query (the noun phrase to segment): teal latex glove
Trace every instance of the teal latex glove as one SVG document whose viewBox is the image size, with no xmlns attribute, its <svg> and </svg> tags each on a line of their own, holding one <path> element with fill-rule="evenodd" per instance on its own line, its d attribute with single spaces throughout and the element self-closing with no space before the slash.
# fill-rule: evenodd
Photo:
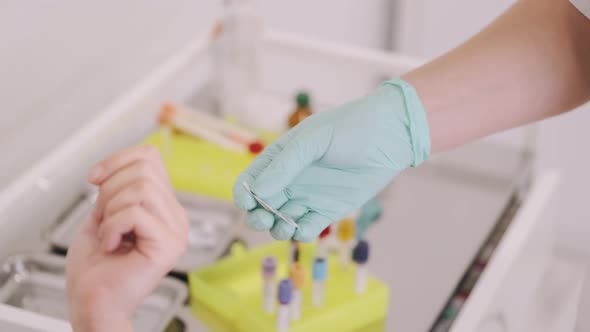
<svg viewBox="0 0 590 332">
<path fill-rule="evenodd" d="M 349 215 L 378 193 L 401 171 L 410 166 L 417 166 L 429 156 L 430 142 L 427 120 L 423 107 L 414 89 L 405 81 L 396 79 L 386 82 L 369 95 L 329 111 L 317 113 L 309 117 L 265 149 L 237 179 L 233 192 L 235 203 L 240 209 L 247 210 L 247 223 L 256 230 L 269 231 L 275 239 L 284 240 L 312 241 L 331 223 Z M 299 225 L 297 229 L 260 207 L 243 186 L 243 182 L 248 183 L 254 192 L 267 203 L 292 219 Z"/>
<path fill-rule="evenodd" d="M 357 240 L 364 239 L 365 235 L 369 228 L 372 224 L 378 221 L 381 216 L 382 212 L 382 205 L 377 198 L 373 198 L 366 203 L 361 207 L 359 215 L 356 221 L 356 236 Z"/>
</svg>

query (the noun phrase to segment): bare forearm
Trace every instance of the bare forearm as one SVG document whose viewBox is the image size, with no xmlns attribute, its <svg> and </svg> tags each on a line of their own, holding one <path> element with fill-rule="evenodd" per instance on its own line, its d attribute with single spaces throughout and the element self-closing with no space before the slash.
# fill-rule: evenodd
<svg viewBox="0 0 590 332">
<path fill-rule="evenodd" d="M 570 110 L 590 99 L 590 21 L 580 13 L 566 0 L 521 0 L 488 27 L 463 45 L 443 56 L 403 77 L 416 88 L 427 112 L 433 152 L 444 150 L 496 132 L 522 125 Z"/>
</svg>

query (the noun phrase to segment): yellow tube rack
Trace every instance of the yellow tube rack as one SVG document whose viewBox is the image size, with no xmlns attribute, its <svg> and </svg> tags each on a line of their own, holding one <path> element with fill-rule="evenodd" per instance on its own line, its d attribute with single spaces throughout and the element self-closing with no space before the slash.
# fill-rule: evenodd
<svg viewBox="0 0 590 332">
<path fill-rule="evenodd" d="M 276 331 L 276 315 L 267 314 L 263 309 L 261 263 L 265 256 L 275 256 L 279 262 L 277 268 L 278 278 L 285 278 L 288 274 L 287 266 L 289 246 L 288 242 L 275 242 L 243 253 L 233 254 L 208 267 L 189 273 L 189 283 L 192 313 L 214 332 L 269 332 Z M 350 332 L 380 332 L 385 330 L 385 323 L 388 301 L 388 288 L 381 282 L 370 276 L 366 292 L 358 296 L 354 290 L 355 266 L 342 267 L 336 255 L 329 255 L 328 276 L 325 288 L 325 302 L 324 307 L 318 308 L 311 306 L 311 266 L 315 253 L 315 244 L 302 244 L 300 248 L 300 261 L 306 269 L 306 282 L 303 293 L 302 319 L 291 323 L 290 332 L 325 332 L 329 331 Z"/>
</svg>

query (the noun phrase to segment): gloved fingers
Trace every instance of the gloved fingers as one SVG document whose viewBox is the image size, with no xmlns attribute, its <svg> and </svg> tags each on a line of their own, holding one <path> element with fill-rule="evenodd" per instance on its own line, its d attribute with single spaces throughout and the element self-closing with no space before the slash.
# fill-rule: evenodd
<svg viewBox="0 0 590 332">
<path fill-rule="evenodd" d="M 232 191 L 234 202 L 237 207 L 242 210 L 249 211 L 257 207 L 257 202 L 247 190 L 244 186 L 244 182 L 251 186 L 252 182 L 254 181 L 254 177 L 246 170 L 239 175 L 233 187 Z M 255 160 L 253 163 L 257 161 Z"/>
<path fill-rule="evenodd" d="M 267 167 L 263 170 L 255 180 L 252 188 L 254 192 L 262 197 L 270 197 L 284 190 L 304 169 L 323 156 L 327 150 L 330 144 L 333 131 L 332 127 L 327 126 L 310 133 L 305 133 L 302 135 L 296 135 L 284 148 L 281 152 L 277 154 Z"/>
<path fill-rule="evenodd" d="M 257 192 L 253 191 L 254 194 L 256 195 L 267 204 L 277 210 L 283 206 L 289 199 L 286 190 L 283 190 L 270 197 L 261 197 Z M 256 206 L 260 207 L 260 203 L 257 203 Z M 254 198 L 249 194 L 248 192 L 249 196 L 250 197 Z M 246 182 L 249 183 L 251 182 Z"/>
<path fill-rule="evenodd" d="M 272 162 L 273 158 L 281 152 L 290 138 L 290 135 L 285 134 L 269 146 L 258 156 L 251 163 L 238 177 L 233 188 L 233 196 L 236 206 L 241 209 L 248 211 L 254 209 L 258 204 L 249 192 L 245 188 L 243 184 L 246 183 L 251 187 L 258 175 Z"/>
<path fill-rule="evenodd" d="M 360 211 L 360 214 L 356 221 L 357 230 L 356 235 L 357 239 L 361 239 L 364 238 L 365 234 L 368 230 L 370 226 L 380 218 L 382 213 L 382 204 L 377 198 L 373 198 L 363 205 Z"/>
<path fill-rule="evenodd" d="M 333 220 L 316 212 L 309 212 L 296 221 L 299 227 L 295 232 L 293 239 L 298 241 L 305 242 L 310 242 L 317 238 L 321 232 L 333 222 Z"/>
<path fill-rule="evenodd" d="M 275 239 L 280 240 L 287 240 L 292 238 L 295 232 L 295 227 L 287 223 L 279 217 L 275 215 L 274 225 L 271 230 L 271 234 Z M 307 213 L 310 210 L 305 206 L 295 202 L 287 202 L 284 206 L 279 209 L 279 212 L 292 220 L 296 221 Z"/>
<path fill-rule="evenodd" d="M 273 226 L 270 231 L 270 233 L 274 239 L 282 241 L 291 239 L 293 236 L 295 232 L 295 227 L 287 223 L 281 219 L 275 219 L 275 222 Z"/>
<path fill-rule="evenodd" d="M 269 231 L 273 227 L 274 223 L 274 215 L 270 212 L 267 211 L 262 208 L 257 208 L 248 212 L 246 216 L 246 222 L 249 227 L 257 231 Z"/>
<path fill-rule="evenodd" d="M 374 220 L 379 219 L 382 213 L 383 207 L 381 203 L 377 198 L 374 198 L 370 200 L 362 207 L 361 212 L 367 214 L 368 217 Z"/>
<path fill-rule="evenodd" d="M 266 203 L 274 208 L 278 210 L 282 207 L 287 203 L 289 199 L 286 194 L 285 191 L 282 191 L 269 198 L 262 198 L 264 201 Z"/>
<path fill-rule="evenodd" d="M 372 220 L 371 219 L 366 217 L 367 216 L 358 216 L 360 217 L 356 219 L 356 238 L 360 240 L 364 238 L 365 234 L 369 227 L 372 222 Z"/>
</svg>

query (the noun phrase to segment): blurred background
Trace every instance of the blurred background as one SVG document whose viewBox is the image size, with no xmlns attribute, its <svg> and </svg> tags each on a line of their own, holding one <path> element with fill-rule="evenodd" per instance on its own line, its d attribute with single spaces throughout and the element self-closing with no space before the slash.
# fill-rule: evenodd
<svg viewBox="0 0 590 332">
<path fill-rule="evenodd" d="M 147 78 L 165 61 L 179 52 L 198 35 L 210 33 L 214 22 L 224 14 L 221 0 L 186 0 L 168 1 L 142 0 L 83 2 L 73 0 L 49 1 L 1 0 L 0 5 L 0 117 L 0 193 L 28 170 L 35 167 L 57 147 L 77 137 L 74 133 L 95 120 L 113 102 L 126 95 Z M 398 53 L 416 59 L 416 63 L 433 59 L 460 44 L 488 24 L 515 1 L 425 0 L 310 0 L 288 1 L 256 0 L 256 7 L 266 27 L 323 42 L 352 45 L 358 48 Z M 585 142 L 590 142 L 590 111 L 584 106 L 577 110 L 526 128 L 520 128 L 486 138 L 484 142 L 520 151 L 533 149 L 535 174 L 558 171 L 560 181 L 536 218 L 539 224 L 551 224 L 556 253 L 568 261 L 585 261 L 590 252 L 590 210 L 586 209 L 587 196 L 585 190 L 590 184 L 590 157 L 585 152 Z M 432 243 L 427 253 L 398 257 L 392 252 L 393 259 L 405 260 L 404 267 L 392 274 L 382 264 L 375 268 L 377 274 L 387 280 L 400 280 L 400 285 L 387 284 L 392 290 L 387 331 L 394 331 L 393 326 L 399 326 L 401 331 L 432 331 L 452 301 L 454 292 L 470 273 L 465 272 L 494 227 L 491 222 L 480 230 L 468 222 L 473 215 L 454 211 L 451 217 L 461 221 L 453 231 L 457 236 L 470 237 L 473 229 L 474 239 L 463 247 L 449 239 L 437 239 L 437 230 L 444 228 L 447 219 L 434 220 L 438 225 L 430 226 L 426 221 L 407 233 L 409 240 L 399 233 L 400 241 L 414 242 L 412 235 L 426 238 L 421 243 Z M 525 331 L 520 324 L 504 327 L 512 318 L 496 319 L 496 303 L 511 302 L 510 288 L 490 288 L 480 306 L 486 307 L 481 331 Z M 57 219 L 62 212 L 31 199 L 20 206 L 9 206 L 5 215 L 0 210 L 0 224 L 20 222 L 22 209 L 46 211 Z M 433 250 L 450 246 L 448 257 L 457 258 L 455 268 L 441 274 L 444 281 L 412 286 L 416 273 L 424 280 L 446 267 Z M 511 155 L 506 158 L 475 158 L 482 164 L 477 169 L 511 169 L 514 162 Z M 482 203 L 482 211 L 503 216 L 510 214 L 510 207 Z M 419 174 L 416 194 L 428 191 L 429 168 Z M 384 251 L 393 252 L 383 235 L 373 233 L 374 239 Z M 7 239 L 4 245 L 0 242 L 0 258 L 15 252 Z M 460 198 L 453 204 L 468 205 L 467 192 L 456 189 Z M 425 315 L 413 317 L 402 311 L 406 308 L 429 308 L 415 312 Z M 549 284 L 571 280 L 566 277 L 549 274 Z M 297 76 L 298 67 L 283 66 L 280 72 Z M 358 96 L 344 93 L 335 99 L 342 102 Z M 433 189 L 432 201 L 445 194 L 443 189 Z M 432 204 L 443 212 L 446 201 L 442 200 Z M 521 249 L 508 250 L 506 257 L 519 255 Z M 376 86 L 383 75 L 372 75 L 371 79 Z M 330 84 L 318 79 L 318 90 Z M 16 242 L 16 231 L 5 232 Z M 414 180 L 411 171 L 408 180 L 401 180 L 402 185 Z M 499 185 L 493 184 L 491 192 L 500 192 Z M 73 203 L 65 199 L 60 204 L 70 207 Z M 469 150 L 457 155 L 469 157 Z M 404 228 L 398 224 L 396 230 L 404 233 Z M 32 219 L 23 213 L 22 221 Z M 393 198 L 401 194 L 393 190 Z M 489 325 L 498 329 L 485 330 Z M 420 267 L 422 262 L 431 269 Z"/>
</svg>

